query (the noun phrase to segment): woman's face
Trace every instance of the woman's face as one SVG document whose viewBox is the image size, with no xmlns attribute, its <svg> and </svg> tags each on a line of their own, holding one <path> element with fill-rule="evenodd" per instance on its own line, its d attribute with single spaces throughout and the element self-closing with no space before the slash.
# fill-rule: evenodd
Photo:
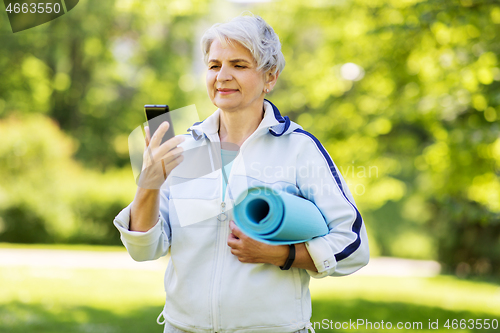
<svg viewBox="0 0 500 333">
<path fill-rule="evenodd" d="M 206 79 L 208 94 L 213 104 L 224 111 L 233 111 L 244 110 L 248 108 L 258 108 L 262 109 L 262 105 L 264 96 L 265 78 L 265 74 L 261 71 L 257 71 L 257 64 L 249 50 L 236 41 L 223 45 L 217 39 L 212 42 L 209 52 L 208 69 Z"/>
</svg>

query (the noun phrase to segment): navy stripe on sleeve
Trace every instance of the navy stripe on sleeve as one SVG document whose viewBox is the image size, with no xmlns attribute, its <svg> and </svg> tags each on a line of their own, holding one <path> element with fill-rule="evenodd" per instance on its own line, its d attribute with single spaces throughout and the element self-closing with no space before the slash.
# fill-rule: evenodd
<svg viewBox="0 0 500 333">
<path fill-rule="evenodd" d="M 361 227 L 363 222 L 360 214 L 358 210 L 355 205 L 351 203 L 345 193 L 339 176 L 332 160 L 327 152 L 323 146 L 318 139 L 308 132 L 301 129 L 295 129 L 294 132 L 300 133 L 305 135 L 312 139 L 315 144 L 322 154 L 328 165 L 332 175 L 340 189 L 342 194 L 349 204 L 355 209 L 356 213 L 356 218 L 352 226 L 352 230 L 356 235 L 355 241 L 350 244 L 346 247 L 340 252 L 335 255 L 337 262 L 346 258 L 356 251 L 359 247 L 361 243 L 360 234 Z"/>
</svg>

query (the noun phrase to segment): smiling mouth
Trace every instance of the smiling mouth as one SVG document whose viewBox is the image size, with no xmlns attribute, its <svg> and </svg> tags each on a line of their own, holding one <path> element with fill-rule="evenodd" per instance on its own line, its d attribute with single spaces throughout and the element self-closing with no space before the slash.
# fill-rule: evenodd
<svg viewBox="0 0 500 333">
<path fill-rule="evenodd" d="M 237 89 L 217 89 L 217 92 L 222 95 L 226 95 L 234 93 L 238 91 Z"/>
</svg>

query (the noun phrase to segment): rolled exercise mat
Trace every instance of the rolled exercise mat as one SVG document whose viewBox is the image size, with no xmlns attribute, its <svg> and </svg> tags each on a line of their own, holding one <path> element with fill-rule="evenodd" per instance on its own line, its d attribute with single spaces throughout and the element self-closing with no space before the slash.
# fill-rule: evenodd
<svg viewBox="0 0 500 333">
<path fill-rule="evenodd" d="M 323 216 L 315 204 L 308 200 L 285 192 L 278 192 L 265 187 L 255 187 L 248 190 L 246 197 L 236 200 L 240 203 L 235 206 L 234 211 L 235 223 L 244 233 L 250 237 L 262 242 L 274 245 L 300 243 L 310 240 L 315 237 L 322 236 L 330 232 Z"/>
</svg>

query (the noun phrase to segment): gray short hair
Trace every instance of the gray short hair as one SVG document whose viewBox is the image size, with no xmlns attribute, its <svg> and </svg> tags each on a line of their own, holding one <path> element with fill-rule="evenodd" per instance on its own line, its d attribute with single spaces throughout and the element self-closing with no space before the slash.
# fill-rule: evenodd
<svg viewBox="0 0 500 333">
<path fill-rule="evenodd" d="M 281 49 L 281 45 L 278 35 L 274 32 L 273 28 L 269 25 L 259 16 L 252 15 L 241 15 L 236 17 L 230 21 L 225 23 L 218 23 L 214 25 L 206 31 L 201 40 L 201 45 L 205 63 L 208 64 L 208 58 L 211 45 L 216 38 L 222 43 L 236 41 L 240 43 L 250 51 L 257 63 L 257 70 L 269 71 L 271 68 L 274 75 L 278 70 L 281 74 L 285 66 L 285 60 Z"/>
</svg>

